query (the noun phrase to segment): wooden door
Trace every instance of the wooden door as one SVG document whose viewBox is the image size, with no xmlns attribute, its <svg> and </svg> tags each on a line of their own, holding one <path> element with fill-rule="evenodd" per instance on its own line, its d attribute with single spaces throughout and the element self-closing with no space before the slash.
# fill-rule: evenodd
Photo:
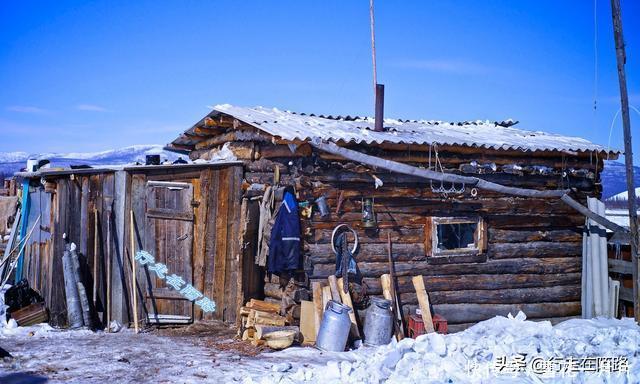
<svg viewBox="0 0 640 384">
<path fill-rule="evenodd" d="M 167 268 L 166 276 L 176 275 L 182 278 L 185 286 L 193 283 L 193 263 L 192 258 L 194 215 L 194 210 L 192 205 L 193 197 L 193 187 L 191 183 L 178 182 L 148 181 L 146 187 L 146 224 L 145 249 L 154 256 L 155 262 L 164 264 Z M 165 279 L 159 277 L 154 271 L 147 269 L 147 282 L 151 289 L 147 289 L 145 303 L 147 307 L 148 319 L 150 323 L 176 323 L 189 322 L 193 320 L 193 303 L 189 301 L 177 290 L 171 288 Z"/>
</svg>

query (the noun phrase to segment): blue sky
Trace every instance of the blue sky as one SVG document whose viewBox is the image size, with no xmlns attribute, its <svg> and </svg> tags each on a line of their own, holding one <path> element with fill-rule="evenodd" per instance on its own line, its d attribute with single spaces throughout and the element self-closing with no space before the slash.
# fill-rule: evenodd
<svg viewBox="0 0 640 384">
<path fill-rule="evenodd" d="M 368 0 L 349 1 L 48 1 L 1 1 L 0 7 L 0 151 L 93 151 L 146 143 L 166 143 L 206 114 L 210 105 L 226 103 L 248 106 L 260 105 L 305 112 L 369 115 L 373 112 Z M 519 128 L 582 136 L 606 146 L 611 122 L 619 106 L 619 98 L 609 0 L 597 0 L 598 108 L 594 114 L 594 1 L 380 1 L 376 2 L 376 28 L 379 82 L 386 84 L 386 117 L 462 120 L 515 118 L 520 121 Z M 627 56 L 627 75 L 632 104 L 640 109 L 640 22 L 640 2 L 622 0 Z M 619 117 L 614 127 L 612 146 L 622 148 L 622 131 Z M 640 115 L 632 112 L 632 123 L 640 124 Z M 635 145 L 636 159 L 640 159 L 640 149 Z M 637 128 L 634 144 L 640 143 Z"/>
</svg>

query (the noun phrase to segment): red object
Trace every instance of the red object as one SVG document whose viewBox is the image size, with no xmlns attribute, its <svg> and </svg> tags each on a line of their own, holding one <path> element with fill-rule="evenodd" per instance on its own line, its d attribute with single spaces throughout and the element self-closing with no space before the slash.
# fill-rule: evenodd
<svg viewBox="0 0 640 384">
<path fill-rule="evenodd" d="M 424 323 L 421 315 L 410 315 L 408 329 L 409 333 L 409 337 L 414 338 L 425 333 Z M 446 334 L 448 330 L 447 320 L 442 316 L 436 313 L 433 317 L 433 324 L 434 328 L 437 333 Z"/>
</svg>

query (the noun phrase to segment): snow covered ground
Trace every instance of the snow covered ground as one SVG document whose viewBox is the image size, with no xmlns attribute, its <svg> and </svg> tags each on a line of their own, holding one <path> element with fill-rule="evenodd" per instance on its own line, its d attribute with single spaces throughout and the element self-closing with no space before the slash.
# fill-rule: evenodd
<svg viewBox="0 0 640 384">
<path fill-rule="evenodd" d="M 552 327 L 550 323 L 526 321 L 521 314 L 513 318 L 497 317 L 478 324 L 463 332 L 445 336 L 433 334 L 377 348 L 367 347 L 344 353 L 329 353 L 310 348 L 292 348 L 279 352 L 267 352 L 253 356 L 247 343 L 232 340 L 232 330 L 206 324 L 190 331 L 158 331 L 136 334 L 128 330 L 115 333 L 55 330 L 45 325 L 0 330 L 0 345 L 16 357 L 0 363 L 0 375 L 15 372 L 25 372 L 48 377 L 51 383 L 138 383 L 142 382 L 157 383 L 324 383 L 489 383 L 504 382 L 543 383 L 567 382 L 580 383 L 636 383 L 640 381 L 640 328 L 631 320 L 570 320 Z M 556 368 L 568 367 L 566 361 L 573 361 L 571 371 L 550 373 L 554 366 L 539 365 L 556 357 Z M 628 372 L 624 373 L 579 372 L 594 369 L 602 372 L 613 368 Z M 548 368 L 547 376 L 531 374 L 532 369 L 543 371 Z M 592 367 L 589 362 L 597 362 L 598 366 Z M 606 365 L 607 360 L 616 365 Z"/>
</svg>

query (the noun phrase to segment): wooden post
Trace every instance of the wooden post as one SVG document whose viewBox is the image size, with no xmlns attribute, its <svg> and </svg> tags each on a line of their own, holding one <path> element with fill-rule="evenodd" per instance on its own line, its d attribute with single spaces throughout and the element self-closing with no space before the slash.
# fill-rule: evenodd
<svg viewBox="0 0 640 384">
<path fill-rule="evenodd" d="M 389 271 L 390 288 L 390 292 L 392 299 L 392 306 L 396 316 L 396 336 L 398 340 L 402 340 L 405 336 L 404 324 L 401 306 L 398 295 L 395 289 L 395 279 L 393 262 L 392 255 L 392 247 L 390 235 L 390 232 L 387 232 L 388 259 Z"/>
<path fill-rule="evenodd" d="M 97 300 L 97 289 L 98 273 L 97 275 L 98 267 L 97 269 L 98 261 L 98 216 L 97 209 L 94 208 L 93 212 L 94 214 L 94 241 L 93 254 L 94 258 L 93 263 L 93 303 L 95 308 Z"/>
<path fill-rule="evenodd" d="M 355 313 L 355 309 L 353 305 L 351 297 L 349 293 L 344 291 L 343 286 L 343 278 L 339 278 L 337 281 L 337 288 L 341 297 L 343 304 L 348 306 L 353 310 L 349 312 L 349 316 L 352 324 L 351 331 L 353 336 L 357 339 L 361 339 L 358 327 Z"/>
<path fill-rule="evenodd" d="M 633 286 L 634 314 L 636 321 L 640 321 L 640 313 L 639 282 L 640 275 L 638 259 L 638 247 L 639 247 L 636 198 L 634 182 L 633 156 L 631 130 L 625 68 L 626 57 L 624 43 L 620 2 L 619 0 L 611 0 L 614 37 L 616 51 L 617 69 L 619 82 L 624 139 L 625 155 L 625 163 L 627 183 L 629 216 L 630 222 L 630 234 L 631 254 L 633 266 Z"/>
<path fill-rule="evenodd" d="M 134 217 L 133 210 L 130 210 L 130 253 L 132 264 L 132 289 L 131 287 L 133 298 L 133 307 L 134 327 L 135 333 L 138 333 L 137 298 L 136 285 L 137 287 L 136 274 L 135 247 L 135 242 Z"/>
<path fill-rule="evenodd" d="M 312 286 L 313 301 L 314 307 L 314 315 L 316 335 L 319 330 L 322 319 L 323 311 L 324 308 L 322 306 L 323 302 L 322 297 L 322 287 L 320 282 L 312 282 L 311 286 Z"/>
<path fill-rule="evenodd" d="M 328 277 L 328 281 L 331 292 L 332 299 L 338 303 L 342 303 L 341 296 L 339 292 L 337 280 L 335 275 L 331 275 L 329 276 Z"/>
<path fill-rule="evenodd" d="M 433 326 L 433 322 L 431 314 L 429 299 L 425 288 L 424 283 L 423 276 L 413 276 L 412 281 L 416 292 L 419 305 L 422 315 L 422 317 L 426 333 L 431 333 L 435 331 Z"/>
<path fill-rule="evenodd" d="M 107 332 L 110 332 L 111 314 L 111 254 L 110 250 L 111 232 L 111 217 L 109 210 L 106 216 L 107 220 L 106 225 L 106 237 L 107 241 L 105 242 L 106 252 L 106 266 L 107 270 L 106 277 L 106 309 L 107 313 L 106 320 L 107 318 L 106 326 Z"/>
</svg>

